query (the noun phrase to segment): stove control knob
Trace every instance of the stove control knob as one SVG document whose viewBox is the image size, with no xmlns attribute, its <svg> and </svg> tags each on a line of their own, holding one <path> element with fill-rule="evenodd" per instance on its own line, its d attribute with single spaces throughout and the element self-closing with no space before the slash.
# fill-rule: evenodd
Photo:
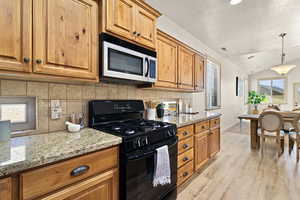
<svg viewBox="0 0 300 200">
<path fill-rule="evenodd" d="M 141 139 L 139 138 L 137 138 L 135 143 L 136 143 L 137 148 L 138 147 L 141 147 Z"/>
<path fill-rule="evenodd" d="M 141 140 L 141 145 L 143 146 L 148 145 L 148 138 L 146 137 L 145 137 L 141 138 L 140 142 Z"/>
</svg>

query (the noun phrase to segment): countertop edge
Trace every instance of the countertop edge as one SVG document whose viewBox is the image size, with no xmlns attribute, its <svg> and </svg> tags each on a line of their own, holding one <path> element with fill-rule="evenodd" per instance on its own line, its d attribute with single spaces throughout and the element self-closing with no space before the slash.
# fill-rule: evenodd
<svg viewBox="0 0 300 200">
<path fill-rule="evenodd" d="M 114 138 L 108 141 L 92 145 L 87 146 L 81 149 L 78 149 L 74 151 L 66 152 L 63 154 L 54 157 L 50 157 L 43 160 L 43 159 L 20 164 L 14 164 L 10 166 L 4 168 L 0 170 L 0 178 L 2 178 L 10 176 L 16 174 L 22 173 L 22 172 L 37 168 L 44 167 L 45 165 L 49 165 L 61 162 L 91 153 L 99 151 L 116 146 L 122 143 L 122 138 L 115 136 L 114 137 Z"/>
<path fill-rule="evenodd" d="M 191 125 L 197 123 L 208 120 L 220 117 L 223 115 L 220 113 L 217 114 L 212 116 L 211 116 L 197 119 L 193 120 L 183 123 L 182 123 L 179 125 L 177 125 L 177 128 L 179 128 Z"/>
</svg>

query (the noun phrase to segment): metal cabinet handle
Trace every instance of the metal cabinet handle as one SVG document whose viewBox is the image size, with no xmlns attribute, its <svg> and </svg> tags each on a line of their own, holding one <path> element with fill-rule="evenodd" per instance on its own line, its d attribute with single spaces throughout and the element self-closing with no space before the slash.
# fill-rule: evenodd
<svg viewBox="0 0 300 200">
<path fill-rule="evenodd" d="M 205 129 L 205 126 L 203 124 L 202 129 Z"/>
<path fill-rule="evenodd" d="M 26 57 L 25 56 L 23 60 L 25 64 L 26 63 L 29 63 L 30 62 L 30 58 Z"/>
<path fill-rule="evenodd" d="M 71 171 L 71 176 L 73 176 L 73 177 L 81 175 L 85 173 L 89 170 L 90 167 L 86 165 L 81 165 L 83 166 L 80 166 L 76 168 Z"/>
<path fill-rule="evenodd" d="M 188 135 L 188 132 L 184 131 L 186 132 L 183 132 L 184 137 L 185 136 Z"/>
<path fill-rule="evenodd" d="M 132 33 L 135 35 L 138 33 L 135 31 Z"/>
<path fill-rule="evenodd" d="M 142 34 L 138 33 L 137 32 L 137 36 L 140 36 Z"/>
<path fill-rule="evenodd" d="M 188 157 L 184 157 L 183 160 L 185 162 L 189 160 L 189 158 Z"/>
<path fill-rule="evenodd" d="M 42 64 L 42 60 L 41 59 L 37 59 L 36 62 L 38 64 Z"/>
<path fill-rule="evenodd" d="M 183 178 L 184 177 L 188 176 L 189 173 L 188 172 L 184 172 L 183 174 Z"/>
<path fill-rule="evenodd" d="M 183 147 L 185 149 L 186 149 L 190 146 L 188 144 L 184 144 Z"/>
</svg>

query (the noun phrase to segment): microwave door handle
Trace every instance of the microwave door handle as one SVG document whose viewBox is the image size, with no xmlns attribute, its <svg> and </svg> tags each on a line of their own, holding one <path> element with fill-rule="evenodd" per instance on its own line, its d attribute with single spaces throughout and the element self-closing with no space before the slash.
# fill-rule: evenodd
<svg viewBox="0 0 300 200">
<path fill-rule="evenodd" d="M 149 74 L 150 63 L 148 58 L 145 58 L 146 63 L 147 67 L 145 75 L 146 78 L 147 76 L 148 78 Z"/>
</svg>

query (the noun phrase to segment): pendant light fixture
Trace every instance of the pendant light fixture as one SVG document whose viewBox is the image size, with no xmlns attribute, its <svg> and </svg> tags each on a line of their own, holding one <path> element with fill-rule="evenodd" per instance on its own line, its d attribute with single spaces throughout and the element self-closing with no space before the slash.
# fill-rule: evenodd
<svg viewBox="0 0 300 200">
<path fill-rule="evenodd" d="M 286 33 L 282 33 L 278 36 L 282 38 L 282 49 L 281 60 L 281 64 L 273 67 L 270 69 L 276 72 L 281 75 L 285 75 L 289 73 L 290 71 L 296 67 L 296 65 L 291 65 L 285 64 L 285 58 L 286 54 L 284 52 L 284 37 L 288 34 Z"/>
<path fill-rule="evenodd" d="M 232 5 L 236 5 L 241 3 L 243 1 L 241 0 L 229 0 L 230 4 Z"/>
</svg>

